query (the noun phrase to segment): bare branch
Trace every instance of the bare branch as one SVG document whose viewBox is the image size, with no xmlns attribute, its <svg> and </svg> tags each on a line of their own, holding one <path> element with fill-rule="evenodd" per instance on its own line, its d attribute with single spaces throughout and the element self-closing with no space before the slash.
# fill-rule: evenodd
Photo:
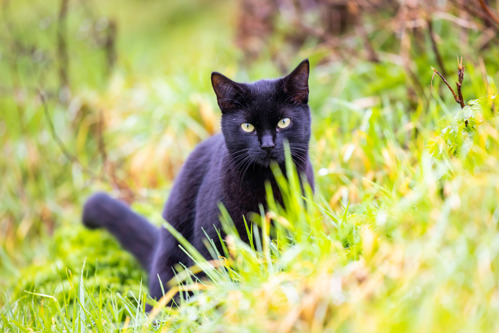
<svg viewBox="0 0 499 333">
<path fill-rule="evenodd" d="M 36 89 L 41 101 L 44 114 L 49 125 L 49 128 L 52 136 L 66 158 L 80 167 L 81 170 L 91 176 L 91 178 L 98 178 L 93 171 L 84 166 L 75 155 L 74 155 L 69 151 L 60 137 L 58 136 L 51 118 L 48 107 L 46 98 L 44 93 L 40 89 Z"/>
<path fill-rule="evenodd" d="M 429 19 L 427 20 L 428 32 L 431 42 L 432 48 L 436 58 L 438 64 L 441 69 L 444 76 L 446 76 L 447 75 L 444 64 L 439 51 L 438 46 L 436 42 L 434 34 L 432 21 Z"/>
<path fill-rule="evenodd" d="M 458 57 L 458 82 L 456 82 L 458 95 L 460 106 L 461 104 L 461 108 L 464 108 L 465 105 L 464 100 L 462 93 L 462 85 L 464 77 L 464 72 L 465 68 L 462 63 L 462 56 L 460 60 Z"/>
<path fill-rule="evenodd" d="M 103 175 L 98 175 L 82 164 L 78 158 L 69 151 L 60 137 L 58 136 L 51 118 L 45 95 L 40 89 L 36 89 L 41 101 L 43 110 L 50 129 L 51 135 L 54 140 L 67 160 L 78 166 L 83 172 L 87 174 L 93 179 L 97 179 L 104 182 L 110 182 L 114 189 L 118 191 L 121 199 L 130 204 L 134 201 L 137 197 L 127 183 L 123 180 L 117 177 L 114 167 L 108 160 L 105 145 L 102 134 L 103 129 L 102 112 L 101 115 L 101 124 L 99 124 L 99 150 L 103 159 L 104 169 L 109 169 L 109 175 L 105 174 L 107 170 L 104 170 Z"/>
<path fill-rule="evenodd" d="M 99 113 L 98 138 L 98 147 L 101 157 L 103 165 L 103 174 L 109 176 L 109 181 L 114 189 L 118 190 L 120 199 L 130 204 L 136 199 L 136 196 L 128 184 L 123 180 L 119 178 L 116 174 L 116 170 L 112 162 L 109 161 L 105 142 L 103 133 L 104 125 L 105 125 L 103 112 L 102 109 Z"/>
<path fill-rule="evenodd" d="M 432 76 L 432 82 L 435 75 L 436 74 L 440 77 L 447 86 L 453 95 L 454 98 L 457 103 L 461 104 L 461 103 L 458 96 L 452 88 L 448 82 L 442 74 L 438 72 L 435 68 L 432 67 L 431 69 L 432 69 L 434 73 Z"/>
<path fill-rule="evenodd" d="M 482 8 L 487 14 L 495 23 L 499 25 L 499 20 L 492 12 L 488 7 L 484 0 L 478 0 Z"/>
<path fill-rule="evenodd" d="M 69 58 L 67 49 L 66 32 L 66 20 L 68 8 L 68 0 L 61 0 L 61 2 L 58 16 L 57 39 L 57 55 L 59 63 L 59 77 L 60 81 L 61 89 L 67 88 L 69 85 L 69 77 L 68 73 L 69 65 Z"/>
</svg>

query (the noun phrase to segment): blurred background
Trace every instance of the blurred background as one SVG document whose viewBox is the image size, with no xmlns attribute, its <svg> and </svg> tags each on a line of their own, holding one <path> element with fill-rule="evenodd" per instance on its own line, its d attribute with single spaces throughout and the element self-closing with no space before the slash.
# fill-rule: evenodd
<svg viewBox="0 0 499 333">
<path fill-rule="evenodd" d="M 218 131 L 220 115 L 210 83 L 210 73 L 217 70 L 238 81 L 248 81 L 282 76 L 305 58 L 311 59 L 310 102 L 313 113 L 312 159 L 316 171 L 319 197 L 334 210 L 350 201 L 352 207 L 376 197 L 365 177 L 403 196 L 410 186 L 410 181 L 393 172 L 401 155 L 414 164 L 419 157 L 408 152 L 415 147 L 421 147 L 442 116 L 460 109 L 449 90 L 436 78 L 431 89 L 432 66 L 454 86 L 457 79 L 457 59 L 462 57 L 466 70 L 462 89 L 465 101 L 494 93 L 499 74 L 498 19 L 499 1 L 335 0 L 168 0 L 107 0 L 0 0 L 0 176 L 0 289 L 9 290 L 24 270 L 51 262 L 57 256 L 74 254 L 81 265 L 81 253 L 74 248 L 89 246 L 84 238 L 99 237 L 89 233 L 80 239 L 79 219 L 84 199 L 94 191 L 104 190 L 124 199 L 144 214 L 159 215 L 173 180 L 183 162 L 195 145 Z M 495 113 L 497 106 L 487 99 L 487 108 Z"/>
</svg>

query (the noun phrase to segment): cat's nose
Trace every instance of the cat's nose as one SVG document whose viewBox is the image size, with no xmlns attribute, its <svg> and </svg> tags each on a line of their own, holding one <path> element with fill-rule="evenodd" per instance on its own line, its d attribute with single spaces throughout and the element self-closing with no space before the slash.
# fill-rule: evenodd
<svg viewBox="0 0 499 333">
<path fill-rule="evenodd" d="M 272 136 L 270 135 L 266 135 L 262 137 L 261 148 L 262 149 L 269 153 L 275 148 L 275 144 Z"/>
<path fill-rule="evenodd" d="M 267 152 L 268 153 L 269 153 L 274 149 L 275 145 L 267 146 L 263 146 L 262 144 L 261 148 Z"/>
</svg>

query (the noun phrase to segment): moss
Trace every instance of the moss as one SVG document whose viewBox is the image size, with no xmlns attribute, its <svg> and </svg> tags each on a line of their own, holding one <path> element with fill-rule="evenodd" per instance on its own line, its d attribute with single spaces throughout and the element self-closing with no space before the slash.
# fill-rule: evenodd
<svg viewBox="0 0 499 333">
<path fill-rule="evenodd" d="M 137 296 L 140 290 L 146 291 L 141 281 L 146 284 L 146 274 L 141 269 L 137 261 L 129 254 L 122 250 L 117 242 L 105 232 L 99 231 L 89 231 L 78 225 L 67 224 L 57 229 L 50 244 L 48 254 L 42 263 L 38 263 L 25 267 L 21 272 L 19 280 L 13 281 L 11 299 L 15 300 L 33 293 L 46 294 L 55 297 L 61 304 L 74 302 L 81 276 L 86 291 L 94 295 L 101 295 L 105 300 L 107 294 L 116 293 L 126 295 L 132 292 Z"/>
</svg>

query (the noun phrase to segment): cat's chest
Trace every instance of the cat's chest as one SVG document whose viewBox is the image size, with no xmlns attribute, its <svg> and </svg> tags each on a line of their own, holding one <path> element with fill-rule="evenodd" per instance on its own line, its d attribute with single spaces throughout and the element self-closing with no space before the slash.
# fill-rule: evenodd
<svg viewBox="0 0 499 333">
<path fill-rule="evenodd" d="M 266 208 L 266 183 L 270 184 L 276 200 L 279 202 L 281 201 L 281 196 L 274 181 L 267 175 L 250 175 L 243 179 L 239 179 L 235 177 L 228 179 L 224 186 L 225 192 L 223 196 L 223 204 L 233 216 L 241 216 L 251 212 L 260 212 L 260 205 L 263 205 L 264 209 Z"/>
<path fill-rule="evenodd" d="M 264 182 L 257 182 L 259 181 L 251 182 L 245 182 L 234 180 L 236 181 L 231 182 L 225 187 L 224 200 L 229 204 L 243 208 L 247 209 L 252 208 L 257 208 L 259 204 L 265 204 L 265 186 Z"/>
</svg>

